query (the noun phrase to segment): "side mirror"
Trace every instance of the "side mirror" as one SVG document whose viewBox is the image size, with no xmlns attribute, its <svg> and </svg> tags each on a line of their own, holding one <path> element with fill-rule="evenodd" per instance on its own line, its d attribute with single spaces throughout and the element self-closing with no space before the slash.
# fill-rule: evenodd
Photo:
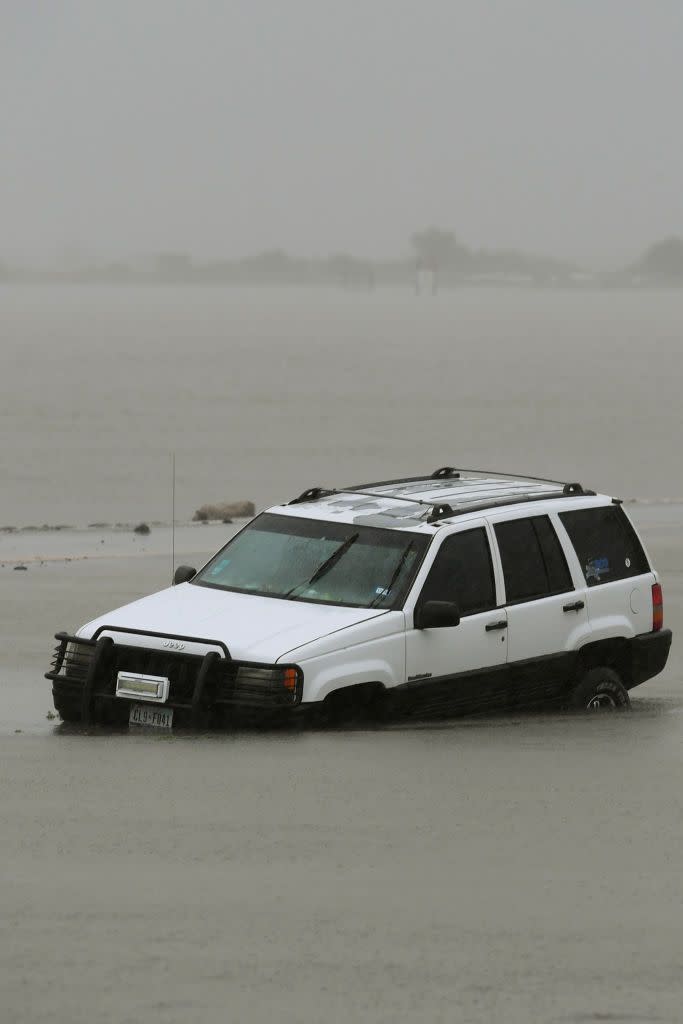
<svg viewBox="0 0 683 1024">
<path fill-rule="evenodd" d="M 460 621 L 460 614 L 458 606 L 455 602 L 429 600 L 415 610 L 414 617 L 414 625 L 416 629 L 423 629 L 453 627 L 458 625 Z"/>
<path fill-rule="evenodd" d="M 181 565 L 175 571 L 173 579 L 173 585 L 176 585 L 187 582 L 193 578 L 196 574 L 196 569 L 186 565 Z"/>
</svg>

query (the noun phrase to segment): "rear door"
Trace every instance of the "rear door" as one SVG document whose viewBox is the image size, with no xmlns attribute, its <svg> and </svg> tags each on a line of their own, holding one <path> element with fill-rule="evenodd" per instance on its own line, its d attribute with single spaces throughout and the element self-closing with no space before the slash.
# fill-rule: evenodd
<svg viewBox="0 0 683 1024">
<path fill-rule="evenodd" d="M 573 579 L 551 516 L 516 512 L 491 518 L 500 558 L 505 590 L 505 606 L 508 622 L 508 663 L 510 670 L 511 699 L 524 703 L 549 699 L 563 691 L 571 680 L 575 664 L 575 652 L 589 631 L 585 589 L 581 581 Z"/>
<path fill-rule="evenodd" d="M 497 587 L 488 528 L 482 520 L 478 525 L 445 535 L 426 577 L 406 606 L 407 631 L 406 636 L 407 698 L 411 707 L 421 707 L 429 711 L 481 710 L 499 703 L 505 692 L 507 633 L 505 612 L 498 607 Z M 461 619 L 459 626 L 419 630 L 412 627 L 414 610 L 428 600 L 450 601 L 458 603 Z"/>
<path fill-rule="evenodd" d="M 595 640 L 617 636 L 629 637 L 652 630 L 652 585 L 655 580 L 640 540 L 620 505 L 609 505 L 560 512 L 560 520 L 575 550 L 585 581 L 589 616 Z"/>
</svg>

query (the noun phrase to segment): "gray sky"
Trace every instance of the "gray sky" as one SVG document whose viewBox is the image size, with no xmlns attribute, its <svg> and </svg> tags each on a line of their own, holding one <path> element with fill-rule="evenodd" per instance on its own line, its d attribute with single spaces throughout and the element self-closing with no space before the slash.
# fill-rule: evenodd
<svg viewBox="0 0 683 1024">
<path fill-rule="evenodd" d="M 278 245 L 307 256 L 343 249 L 370 256 L 406 251 L 412 230 L 432 223 L 454 229 L 464 242 L 477 246 L 517 246 L 602 266 L 629 260 L 654 238 L 683 231 L 683 143 L 679 110 L 683 87 L 683 0 L 56 0 L 0 0 L 0 255 L 34 257 L 76 247 L 120 254 L 183 247 L 197 256 L 239 255 Z"/>
</svg>

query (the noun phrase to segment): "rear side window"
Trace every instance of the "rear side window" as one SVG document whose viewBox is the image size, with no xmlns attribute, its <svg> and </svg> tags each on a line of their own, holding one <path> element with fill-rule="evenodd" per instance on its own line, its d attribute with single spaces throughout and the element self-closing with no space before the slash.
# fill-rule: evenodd
<svg viewBox="0 0 683 1024">
<path fill-rule="evenodd" d="M 495 524 L 495 531 L 500 552 L 504 576 L 507 603 L 519 602 L 574 590 L 571 578 L 561 546 L 551 522 L 547 516 L 528 517 Z"/>
<path fill-rule="evenodd" d="M 590 586 L 648 573 L 650 569 L 643 548 L 621 507 L 612 505 L 603 507 L 564 512 L 560 517 L 574 547 L 587 583 Z"/>
<path fill-rule="evenodd" d="M 487 610 L 496 606 L 495 587 L 489 545 L 485 529 L 479 528 L 453 535 L 445 540 L 438 552 L 423 589 L 420 599 L 421 604 L 429 600 L 454 601 L 458 603 L 461 616 L 468 615 Z"/>
</svg>

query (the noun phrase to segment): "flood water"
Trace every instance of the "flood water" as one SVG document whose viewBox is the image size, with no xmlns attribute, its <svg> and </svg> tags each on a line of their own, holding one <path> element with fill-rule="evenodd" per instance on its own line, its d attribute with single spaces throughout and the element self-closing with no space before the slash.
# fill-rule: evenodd
<svg viewBox="0 0 683 1024">
<path fill-rule="evenodd" d="M 0 291 L 0 414 L 2 418 L 0 525 L 169 519 L 169 450 L 178 451 L 178 517 L 211 499 L 251 498 L 261 506 L 315 484 L 349 483 L 458 464 L 545 473 L 646 501 L 630 507 L 664 583 L 666 624 L 675 631 L 671 659 L 663 675 L 633 692 L 632 713 L 589 716 L 536 714 L 400 724 L 373 730 L 243 732 L 218 735 L 80 734 L 53 721 L 46 671 L 54 633 L 167 584 L 170 573 L 162 527 L 145 540 L 124 533 L 0 534 L 0 884 L 3 925 L 0 941 L 1 1020 L 17 1024 L 178 1024 L 228 1021 L 521 1024 L 599 1021 L 680 1023 L 683 994 L 683 667 L 677 643 L 683 632 L 683 532 L 681 436 L 681 305 L 680 293 L 461 292 L 439 295 L 143 289 Z M 196 564 L 223 540 L 220 525 L 179 530 L 178 553 Z M 28 570 L 14 572 L 11 559 L 25 559 Z"/>
<path fill-rule="evenodd" d="M 338 486 L 429 471 L 441 465 L 481 466 L 574 480 L 626 497 L 681 497 L 683 293 L 679 291 L 615 292 L 468 289 L 428 297 L 389 289 L 369 294 L 337 291 L 194 288 L 11 288 L 0 290 L 0 475 L 0 526 L 147 519 L 168 521 L 170 514 L 170 451 L 177 452 L 177 512 L 184 519 L 202 502 L 247 498 L 264 507 L 314 485 Z"/>
</svg>

